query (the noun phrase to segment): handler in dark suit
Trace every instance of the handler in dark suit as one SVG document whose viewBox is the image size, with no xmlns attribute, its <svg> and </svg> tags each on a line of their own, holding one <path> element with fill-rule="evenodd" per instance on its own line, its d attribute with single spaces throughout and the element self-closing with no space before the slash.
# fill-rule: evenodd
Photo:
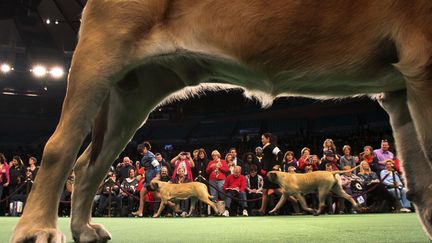
<svg viewBox="0 0 432 243">
<path fill-rule="evenodd" d="M 259 209 L 257 213 L 264 216 L 268 201 L 268 189 L 276 189 L 280 186 L 276 184 L 269 181 L 266 174 L 272 170 L 279 170 L 279 166 L 283 159 L 283 154 L 281 150 L 274 144 L 274 139 L 271 133 L 265 133 L 261 136 L 261 140 L 263 145 L 263 150 L 262 167 L 264 171 L 263 175 L 264 179 L 263 192 L 261 208 Z"/>
</svg>

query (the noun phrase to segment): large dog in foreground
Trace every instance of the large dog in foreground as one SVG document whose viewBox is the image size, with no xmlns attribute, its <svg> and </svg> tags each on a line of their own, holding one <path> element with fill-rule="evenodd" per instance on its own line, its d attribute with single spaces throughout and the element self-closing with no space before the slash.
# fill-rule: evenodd
<svg viewBox="0 0 432 243">
<path fill-rule="evenodd" d="M 269 180 L 280 185 L 283 192 L 281 197 L 275 208 L 270 211 L 270 213 L 277 212 L 284 204 L 289 196 L 293 196 L 297 199 L 304 210 L 315 215 L 319 215 L 321 212 L 325 205 L 325 198 L 331 191 L 338 196 L 342 197 L 349 201 L 355 209 L 358 206 L 351 196 L 344 191 L 341 184 L 341 179 L 339 174 L 349 172 L 357 169 L 357 167 L 346 171 L 335 171 L 331 172 L 327 171 L 316 171 L 309 173 L 289 173 L 277 171 L 272 171 L 267 174 Z M 314 193 L 318 191 L 318 198 L 319 202 L 318 211 L 307 206 L 306 202 L 302 194 Z"/>
<path fill-rule="evenodd" d="M 211 206 L 216 214 L 221 214 L 217 208 L 215 203 L 210 200 L 213 196 L 209 195 L 207 186 L 205 184 L 198 182 L 192 182 L 179 184 L 175 184 L 161 181 L 157 179 L 153 179 L 149 186 L 149 191 L 158 191 L 160 194 L 161 203 L 157 213 L 153 217 L 159 217 L 168 201 L 177 200 L 184 200 L 190 198 L 191 200 L 190 210 L 188 216 L 190 216 L 195 208 L 195 205 L 198 199 L 199 200 Z"/>
<path fill-rule="evenodd" d="M 22 217 L 16 226 L 11 241 L 64 242 L 64 236 L 57 228 L 57 209 L 62 188 L 70 171 L 75 168 L 76 177 L 74 194 L 72 198 L 71 229 L 74 241 L 83 242 L 105 241 L 112 237 L 102 225 L 91 223 L 91 207 L 94 195 L 107 170 L 154 108 L 161 103 L 187 97 L 205 89 L 223 89 L 239 87 L 245 89 L 245 95 L 255 97 L 268 107 L 276 96 L 302 96 L 324 98 L 350 97 L 361 95 L 376 95 L 389 116 L 397 146 L 398 156 L 402 160 L 410 198 L 428 235 L 432 239 L 432 0 L 357 1 L 231 0 L 204 0 L 200 1 L 182 0 L 89 0 L 83 12 L 79 41 L 73 56 L 66 95 L 59 124 L 45 147 L 40 169 Z M 78 152 L 84 140 L 91 131 L 93 141 L 75 163 Z"/>
</svg>

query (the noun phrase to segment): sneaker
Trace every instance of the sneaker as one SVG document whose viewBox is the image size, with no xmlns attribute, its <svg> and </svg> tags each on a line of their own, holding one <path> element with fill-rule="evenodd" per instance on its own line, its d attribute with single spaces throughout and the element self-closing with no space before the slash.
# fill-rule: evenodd
<svg viewBox="0 0 432 243">
<path fill-rule="evenodd" d="M 245 208 L 243 211 L 243 216 L 248 216 L 248 212 Z"/>
<path fill-rule="evenodd" d="M 407 208 L 402 208 L 401 207 L 400 212 L 409 213 L 411 212 L 411 210 Z"/>
<path fill-rule="evenodd" d="M 229 217 L 229 211 L 227 210 L 226 209 L 222 215 L 226 217 Z"/>
<path fill-rule="evenodd" d="M 187 212 L 182 212 L 181 215 L 181 217 L 186 217 L 187 216 Z"/>
</svg>

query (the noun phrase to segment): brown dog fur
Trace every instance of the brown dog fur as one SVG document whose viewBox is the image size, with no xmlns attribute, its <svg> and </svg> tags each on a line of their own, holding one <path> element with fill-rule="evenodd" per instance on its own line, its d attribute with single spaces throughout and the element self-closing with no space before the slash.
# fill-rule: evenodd
<svg viewBox="0 0 432 243">
<path fill-rule="evenodd" d="M 325 205 L 325 199 L 330 192 L 334 193 L 338 196 L 345 198 L 347 200 L 356 208 L 358 204 L 342 188 L 339 174 L 349 172 L 357 169 L 358 166 L 352 169 L 344 171 L 335 171 L 331 172 L 325 171 L 316 171 L 309 173 L 289 173 L 277 171 L 272 171 L 267 174 L 269 180 L 280 185 L 283 193 L 275 208 L 270 211 L 270 213 L 277 212 L 284 204 L 288 196 L 293 196 L 297 199 L 304 210 L 318 216 Z M 319 206 L 317 211 L 308 207 L 302 194 L 313 193 L 318 191 Z"/>
<path fill-rule="evenodd" d="M 205 184 L 198 182 L 191 182 L 179 184 L 175 184 L 161 181 L 157 179 L 153 179 L 150 184 L 151 189 L 160 192 L 160 196 L 161 202 L 158 212 L 153 217 L 159 217 L 164 208 L 168 201 L 175 200 L 183 200 L 191 198 L 191 202 L 190 209 L 188 216 L 190 216 L 195 208 L 195 205 L 198 199 L 199 200 L 211 206 L 216 214 L 220 214 L 217 208 L 215 203 L 209 200 L 213 198 L 208 192 L 208 188 Z"/>
<path fill-rule="evenodd" d="M 356 1 L 230 0 L 176 0 L 88 0 L 83 15 L 78 44 L 74 54 L 68 80 L 68 86 L 59 123 L 54 133 L 46 144 L 39 173 L 26 204 L 25 210 L 12 235 L 11 242 L 22 242 L 28 239 L 38 241 L 65 242 L 64 236 L 57 228 L 57 216 L 54 209 L 58 207 L 62 187 L 74 165 L 76 174 L 75 189 L 72 199 L 71 230 L 75 240 L 81 242 L 105 241 L 111 239 L 109 232 L 101 225 L 91 223 L 91 208 L 94 194 L 113 160 L 118 156 L 153 109 L 161 103 L 189 97 L 206 89 L 243 88 L 246 96 L 255 97 L 266 107 L 278 96 L 302 96 L 318 98 L 348 97 L 402 91 L 407 95 L 395 97 L 401 101 L 404 112 L 402 119 L 397 113 L 399 108 L 389 101 L 386 110 L 391 117 L 399 157 L 406 161 L 401 164 L 410 171 L 405 176 L 418 215 L 428 235 L 432 240 L 432 194 L 431 179 L 432 169 L 432 56 L 432 4 L 430 0 Z M 91 143 L 75 163 L 79 149 L 92 128 L 95 132 Z M 415 159 L 404 151 L 415 151 L 422 155 Z M 398 132 L 400 122 L 404 132 Z M 412 172 L 421 167 L 422 172 Z"/>
</svg>

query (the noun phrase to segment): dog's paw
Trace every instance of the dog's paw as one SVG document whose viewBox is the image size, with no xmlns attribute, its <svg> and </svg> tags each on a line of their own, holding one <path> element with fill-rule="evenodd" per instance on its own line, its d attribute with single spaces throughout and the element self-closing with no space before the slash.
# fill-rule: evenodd
<svg viewBox="0 0 432 243">
<path fill-rule="evenodd" d="M 15 230 L 10 240 L 11 243 L 66 243 L 66 238 L 62 232 L 54 228 L 39 228 L 20 226 L 18 225 Z"/>
<path fill-rule="evenodd" d="M 77 228 L 78 227 L 73 227 L 72 230 L 72 235 L 75 242 L 83 243 L 94 242 L 100 242 L 100 243 L 109 241 L 112 238 L 110 233 L 106 230 L 104 226 L 99 224 L 86 224 L 82 226 Z"/>
<path fill-rule="evenodd" d="M 105 242 L 112 239 L 112 237 L 108 230 L 102 225 L 100 224 L 90 224 L 91 227 L 95 230 L 99 237 L 99 241 Z"/>
</svg>

